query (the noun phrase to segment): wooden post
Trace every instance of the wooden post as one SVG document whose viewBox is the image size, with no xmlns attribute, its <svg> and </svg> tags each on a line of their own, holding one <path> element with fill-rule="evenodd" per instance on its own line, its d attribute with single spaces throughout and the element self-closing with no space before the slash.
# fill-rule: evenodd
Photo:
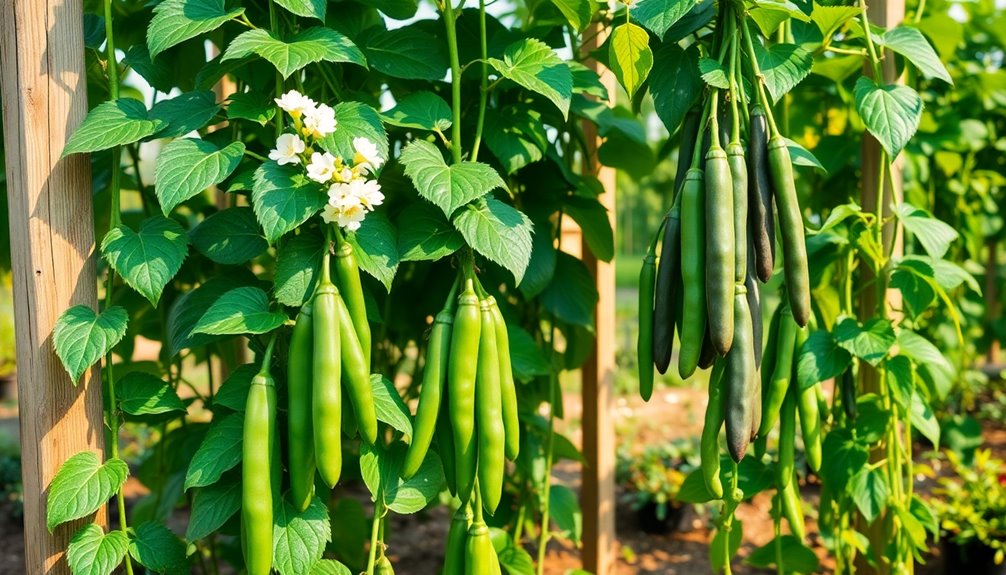
<svg viewBox="0 0 1006 575">
<path fill-rule="evenodd" d="M 99 368 L 90 369 L 74 387 L 52 348 L 52 331 L 62 311 L 75 304 L 97 305 L 89 158 L 83 154 L 60 159 L 65 142 L 87 113 L 86 78 L 84 69 L 82 3 L 64 0 L 0 0 L 0 62 L 15 309 L 24 503 L 26 573 L 53 575 L 70 573 L 63 555 L 71 537 L 84 521 L 63 524 L 50 534 L 46 528 L 46 501 L 48 487 L 59 466 L 72 455 L 83 450 L 101 452 L 103 444 L 102 403 Z M 104 507 L 94 520 L 107 525 Z"/>
<path fill-rule="evenodd" d="M 614 381 L 616 347 L 615 326 L 615 264 L 598 261 L 584 240 L 582 247 L 582 258 L 595 280 L 599 296 L 595 316 L 595 339 L 593 351 L 582 369 L 583 431 L 583 452 L 586 462 L 582 475 L 581 507 L 583 515 L 583 568 L 597 575 L 611 575 L 615 569 L 615 476 Z M 584 121 L 584 138 L 587 144 L 586 171 L 592 172 L 602 183 L 605 191 L 599 199 L 608 211 L 608 218 L 613 230 L 616 226 L 615 209 L 616 171 L 600 165 L 596 152 L 601 142 L 594 125 Z M 586 63 L 599 74 L 611 98 L 615 97 L 616 84 L 612 73 L 592 59 Z M 606 34 L 600 25 L 594 24 L 583 47 L 586 53 L 603 45 Z"/>
</svg>

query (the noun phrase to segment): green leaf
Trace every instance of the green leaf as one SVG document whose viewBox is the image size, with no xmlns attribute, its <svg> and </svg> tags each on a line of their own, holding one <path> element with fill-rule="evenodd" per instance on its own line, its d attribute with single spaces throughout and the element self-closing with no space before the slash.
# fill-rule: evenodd
<svg viewBox="0 0 1006 575">
<path fill-rule="evenodd" d="M 519 284 L 528 265 L 532 246 L 532 224 L 526 215 L 514 208 L 492 197 L 486 197 L 468 205 L 453 218 L 454 225 L 461 233 L 465 240 L 476 252 L 505 268 L 513 274 L 515 281 Z"/>
<path fill-rule="evenodd" d="M 167 382 L 152 374 L 138 371 L 129 373 L 117 381 L 116 386 L 117 397 L 120 407 L 125 413 L 136 416 L 145 415 L 156 415 L 175 412 L 184 413 L 186 408 L 173 387 Z"/>
<path fill-rule="evenodd" d="M 338 561 L 330 559 L 323 559 L 314 565 L 309 575 L 353 575 L 352 571 L 342 563 Z"/>
<path fill-rule="evenodd" d="M 811 14 L 811 18 L 821 32 L 823 38 L 831 38 L 834 33 L 845 23 L 858 16 L 860 11 L 858 6 L 834 6 L 822 5 L 815 2 Z"/>
<path fill-rule="evenodd" d="M 279 238 L 301 225 L 323 208 L 328 199 L 320 186 L 308 179 L 303 169 L 299 166 L 281 166 L 272 160 L 263 164 L 256 170 L 251 198 L 252 205 L 256 216 L 264 231 L 266 239 L 271 243 L 275 243 Z"/>
<path fill-rule="evenodd" d="M 211 485 L 197 489 L 193 497 L 186 535 L 186 540 L 193 542 L 209 536 L 218 530 L 233 516 L 240 510 L 242 496 L 241 483 L 237 481 L 220 481 Z"/>
<path fill-rule="evenodd" d="M 848 489 L 853 500 L 868 524 L 872 522 L 883 513 L 886 508 L 889 491 L 882 470 L 865 467 L 852 477 Z"/>
<path fill-rule="evenodd" d="M 372 392 L 374 399 L 378 420 L 387 424 L 404 435 L 411 436 L 413 432 L 412 422 L 409 410 L 396 390 L 392 382 L 380 374 L 372 374 L 370 378 Z"/>
<path fill-rule="evenodd" d="M 232 40 L 223 56 L 222 61 L 243 58 L 255 53 L 268 61 L 286 78 L 309 64 L 325 61 L 335 63 L 352 63 L 367 68 L 367 60 L 358 47 L 348 38 L 332 29 L 319 26 L 306 29 L 290 37 L 288 41 L 281 40 L 272 33 L 263 29 L 257 29 L 246 31 Z"/>
<path fill-rule="evenodd" d="M 196 250 L 215 262 L 226 265 L 242 264 L 256 257 L 268 248 L 268 243 L 263 236 L 259 225 L 252 208 L 243 206 L 224 209 L 209 216 L 189 232 L 189 238 Z"/>
<path fill-rule="evenodd" d="M 212 304 L 193 329 L 193 333 L 201 333 L 217 335 L 265 334 L 284 324 L 288 317 L 281 312 L 271 311 L 268 295 L 261 288 L 248 286 L 236 288 L 222 295 L 216 302 Z"/>
<path fill-rule="evenodd" d="M 192 332 L 193 328 L 206 312 L 224 293 L 238 287 L 253 285 L 260 285 L 256 277 L 246 270 L 238 268 L 223 275 L 214 277 L 193 290 L 184 293 L 173 301 L 169 310 L 167 321 L 169 357 L 173 357 L 184 349 L 201 346 L 226 337 Z"/>
<path fill-rule="evenodd" d="M 227 21 L 236 18 L 244 12 L 244 8 L 236 7 L 227 11 L 224 0 L 165 0 L 154 8 L 154 14 L 147 30 L 147 43 L 151 58 L 173 46 L 204 33 L 214 30 Z"/>
<path fill-rule="evenodd" d="M 892 324 L 889 320 L 874 317 L 861 326 L 854 318 L 844 318 L 834 329 L 834 337 L 836 344 L 845 349 L 855 356 L 868 362 L 876 367 L 884 359 L 896 340 Z"/>
<path fill-rule="evenodd" d="M 614 256 L 614 238 L 607 208 L 595 199 L 572 195 L 564 198 L 564 210 L 578 225 L 592 253 L 601 261 L 610 262 Z"/>
<path fill-rule="evenodd" d="M 815 155 L 798 143 L 788 138 L 784 138 L 794 166 L 811 167 L 826 173 L 827 171 Z"/>
<path fill-rule="evenodd" d="M 556 264 L 557 252 L 553 242 L 552 226 L 549 222 L 538 223 L 539 229 L 532 237 L 532 252 L 528 267 L 518 287 L 525 298 L 529 299 L 535 297 L 548 287 L 554 276 Z"/>
<path fill-rule="evenodd" d="M 715 530 L 713 538 L 709 546 L 710 563 L 714 573 L 725 571 L 726 566 L 736 555 L 740 547 L 743 537 L 743 526 L 740 520 L 734 520 L 731 531 L 727 532 L 719 528 Z"/>
<path fill-rule="evenodd" d="M 703 89 L 703 83 L 698 66 L 698 50 L 693 48 L 684 51 L 675 43 L 667 43 L 657 50 L 654 56 L 654 66 L 649 75 L 649 89 L 654 101 L 655 112 L 664 124 L 669 133 L 674 134 L 678 129 L 687 113 L 697 101 Z"/>
<path fill-rule="evenodd" d="M 516 379 L 527 384 L 536 377 L 551 374 L 551 368 L 547 356 L 531 335 L 526 330 L 515 325 L 508 325 L 508 339 L 511 358 L 511 365 Z"/>
<path fill-rule="evenodd" d="M 598 298 L 598 293 L 591 275 L 582 261 L 564 252 L 558 252 L 553 280 L 545 290 L 540 294 L 539 299 L 544 309 L 562 321 L 572 324 L 592 328 L 594 324 L 594 314 Z"/>
<path fill-rule="evenodd" d="M 568 113 L 573 85 L 572 75 L 569 68 L 549 46 L 537 39 L 525 39 L 514 43 L 506 48 L 503 60 L 490 57 L 489 62 L 503 77 L 511 80 L 527 89 L 542 95 L 554 103 L 566 119 Z"/>
<path fill-rule="evenodd" d="M 400 156 L 400 161 L 405 167 L 405 173 L 412 181 L 420 195 L 437 206 L 449 217 L 459 208 L 497 188 L 506 189 L 505 183 L 496 171 L 489 165 L 475 162 L 466 162 L 448 166 L 436 145 L 424 140 L 414 140 L 405 147 Z"/>
<path fill-rule="evenodd" d="M 783 560 L 784 572 L 792 572 L 808 574 L 818 573 L 820 565 L 816 554 L 800 540 L 792 535 L 780 535 L 778 541 L 774 539 L 753 551 L 745 560 L 745 564 L 764 569 L 775 567 L 778 555 L 776 551 L 781 549 L 781 556 Z"/>
<path fill-rule="evenodd" d="M 776 10 L 757 6 L 747 12 L 752 20 L 754 20 L 763 36 L 768 37 L 772 37 L 781 23 L 789 19 L 789 15 L 784 11 Z"/>
<path fill-rule="evenodd" d="M 166 122 L 167 126 L 155 134 L 157 138 L 171 138 L 183 136 L 206 126 L 215 116 L 222 106 L 216 102 L 215 92 L 207 90 L 184 93 L 173 98 L 161 101 L 154 105 L 150 113 L 151 117 Z"/>
<path fill-rule="evenodd" d="M 624 23 L 615 28 L 610 36 L 608 62 L 616 78 L 631 98 L 646 79 L 653 65 L 653 54 L 649 46 L 649 35 L 643 28 L 631 23 Z"/>
<path fill-rule="evenodd" d="M 863 444 L 872 444 L 880 440 L 886 432 L 888 424 L 891 418 L 891 413 L 883 404 L 880 396 L 874 393 L 866 393 L 859 396 L 856 400 L 856 408 L 857 414 L 854 427 L 857 441 Z"/>
<path fill-rule="evenodd" d="M 911 425 L 930 441 L 938 449 L 940 440 L 940 428 L 939 423 L 927 401 L 916 391 L 912 396 L 910 412 Z"/>
<path fill-rule="evenodd" d="M 295 15 L 307 18 L 315 18 L 325 23 L 326 14 L 327 0 L 275 0 L 277 4 Z"/>
<path fill-rule="evenodd" d="M 205 140 L 185 138 L 174 140 L 162 149 L 157 159 L 155 173 L 155 190 L 165 216 L 181 203 L 199 194 L 211 186 L 222 182 L 239 166 L 246 148 L 242 142 L 233 142 L 222 149 Z"/>
<path fill-rule="evenodd" d="M 451 126 L 452 120 L 451 110 L 447 103 L 439 96 L 431 92 L 422 91 L 410 94 L 399 101 L 395 107 L 380 115 L 384 122 L 399 127 L 444 132 Z"/>
<path fill-rule="evenodd" d="M 129 545 L 129 553 L 136 561 L 151 571 L 159 573 L 180 574 L 189 574 L 189 563 L 186 553 L 186 545 L 161 522 L 146 522 L 134 528 L 134 532 Z"/>
<path fill-rule="evenodd" d="M 862 77 L 857 80 L 854 91 L 857 110 L 870 133 L 876 137 L 892 159 L 896 158 L 917 129 L 922 115 L 923 103 L 918 93 L 912 88 L 901 85 L 878 85 L 870 78 Z"/>
<path fill-rule="evenodd" d="M 241 451 L 244 416 L 240 413 L 235 413 L 218 420 L 213 421 L 205 437 L 189 463 L 186 474 L 184 489 L 187 490 L 194 487 L 204 487 L 216 483 L 223 473 L 236 466 L 241 459 Z"/>
<path fill-rule="evenodd" d="M 663 38 L 667 31 L 698 3 L 694 0 L 640 0 L 631 11 L 631 16 L 659 38 Z"/>
<path fill-rule="evenodd" d="M 374 212 L 367 215 L 359 229 L 354 232 L 347 234 L 347 241 L 353 246 L 358 264 L 361 269 L 381 282 L 389 292 L 399 263 L 399 257 L 397 231 L 383 212 Z"/>
<path fill-rule="evenodd" d="M 898 339 L 899 353 L 911 359 L 916 366 L 919 374 L 923 376 L 923 380 L 929 379 L 939 399 L 944 399 L 956 380 L 956 369 L 933 343 L 909 329 L 901 328 L 898 333 Z"/>
<path fill-rule="evenodd" d="M 933 48 L 923 35 L 918 29 L 901 25 L 889 30 L 877 39 L 877 43 L 903 56 L 907 61 L 920 70 L 926 78 L 941 80 L 953 86 L 953 80 Z"/>
<path fill-rule="evenodd" d="M 213 407 L 220 406 L 238 412 L 245 412 L 247 398 L 252 379 L 260 370 L 260 365 L 256 363 L 248 363 L 240 366 L 230 373 L 213 399 Z"/>
<path fill-rule="evenodd" d="M 805 49 L 794 44 L 774 44 L 767 49 L 758 42 L 754 42 L 755 51 L 760 69 L 765 79 L 765 85 L 773 100 L 777 101 L 810 74 L 813 64 L 813 55 Z"/>
<path fill-rule="evenodd" d="M 108 232 L 102 241 L 101 252 L 112 268 L 123 277 L 125 283 L 141 294 L 156 308 L 164 288 L 180 269 L 188 251 L 188 238 L 183 228 L 174 220 L 159 216 L 154 216 L 142 221 L 138 233 L 124 225 L 119 225 Z"/>
<path fill-rule="evenodd" d="M 323 238 L 318 234 L 312 231 L 302 233 L 291 238 L 282 245 L 278 251 L 274 282 L 274 295 L 278 302 L 287 306 L 298 307 L 304 304 L 314 292 L 318 272 L 325 245 Z"/>
<path fill-rule="evenodd" d="M 593 15 L 594 7 L 594 3 L 590 0 L 551 0 L 553 5 L 559 10 L 574 29 L 581 32 L 590 23 Z"/>
<path fill-rule="evenodd" d="M 915 391 L 915 373 L 911 362 L 905 355 L 897 355 L 886 360 L 884 373 L 887 385 L 896 404 L 906 411 L 911 404 L 912 396 Z"/>
<path fill-rule="evenodd" d="M 906 202 L 895 205 L 894 211 L 895 215 L 909 233 L 913 234 L 926 251 L 928 255 L 936 259 L 942 258 L 946 253 L 951 245 L 959 236 L 958 232 L 951 226 L 937 219 L 927 211 L 916 207 Z"/>
<path fill-rule="evenodd" d="M 96 314 L 91 308 L 85 305 L 77 305 L 66 310 L 59 318 L 54 326 L 53 339 L 55 351 L 71 378 L 71 382 L 76 386 L 82 374 L 112 350 L 125 334 L 128 322 L 128 316 L 124 307 L 112 306 L 100 314 Z"/>
<path fill-rule="evenodd" d="M 423 202 L 413 205 L 407 212 L 403 212 L 398 222 L 398 250 L 401 261 L 435 261 L 448 256 L 465 244 L 463 238 L 437 208 L 430 204 Z"/>
<path fill-rule="evenodd" d="M 582 519 L 582 513 L 579 506 L 577 495 L 570 488 L 563 485 L 553 484 L 549 490 L 549 507 L 552 519 L 558 528 L 562 536 L 569 539 L 576 545 L 580 545 L 583 532 Z"/>
<path fill-rule="evenodd" d="M 535 575 L 534 563 L 529 553 L 520 546 L 516 545 L 509 533 L 501 529 L 490 526 L 490 536 L 500 564 L 508 575 Z"/>
<path fill-rule="evenodd" d="M 50 532 L 57 526 L 65 522 L 89 516 L 110 500 L 125 482 L 129 472 L 127 464 L 119 458 L 113 458 L 101 463 L 98 455 L 93 452 L 87 451 L 75 454 L 61 465 L 49 487 L 47 499 L 47 526 Z"/>
<path fill-rule="evenodd" d="M 916 260 L 901 260 L 891 275 L 890 286 L 900 290 L 906 306 L 913 317 L 917 317 L 935 303 L 937 295 L 935 289 L 930 282 L 934 280 L 934 271 L 930 265 L 922 261 Z"/>
<path fill-rule="evenodd" d="M 299 575 L 311 572 L 313 567 L 321 558 L 327 544 L 331 539 L 331 528 L 328 509 L 319 497 L 315 496 L 311 500 L 307 509 L 301 513 L 284 499 L 277 507 L 274 519 L 275 527 L 273 533 L 274 555 L 274 568 L 282 575 Z"/>
<path fill-rule="evenodd" d="M 500 162 L 509 175 L 529 164 L 540 161 L 549 144 L 547 134 L 540 115 L 537 111 L 513 106 L 496 111 L 486 117 L 485 130 L 485 143 Z"/>
<path fill-rule="evenodd" d="M 94 152 L 136 142 L 156 133 L 165 127 L 165 123 L 161 120 L 149 117 L 148 112 L 143 102 L 130 98 L 118 98 L 120 99 L 103 102 L 89 112 L 82 123 L 72 134 L 62 152 L 63 157 L 76 153 Z"/>
<path fill-rule="evenodd" d="M 418 10 L 418 0 L 360 0 L 361 4 L 375 8 L 390 18 L 397 20 L 408 20 L 415 16 Z"/>
<path fill-rule="evenodd" d="M 715 59 L 703 57 L 699 59 L 698 64 L 702 80 L 711 87 L 727 90 L 729 89 L 729 82 L 726 71 Z"/>
<path fill-rule="evenodd" d="M 105 534 L 101 526 L 94 524 L 88 524 L 77 531 L 71 540 L 67 548 L 66 561 L 74 575 L 111 575 L 120 564 L 125 556 L 129 545 L 129 540 L 123 532 L 118 530 Z"/>
<path fill-rule="evenodd" d="M 320 144 L 325 151 L 344 158 L 353 158 L 355 151 L 352 142 L 354 138 L 365 137 L 376 145 L 382 158 L 389 159 L 389 147 L 387 135 L 378 112 L 369 106 L 360 102 L 352 101 L 338 103 L 334 108 L 337 125 L 336 131 L 327 136 Z"/>
<path fill-rule="evenodd" d="M 852 477 L 861 470 L 868 460 L 869 456 L 867 448 L 854 440 L 849 429 L 835 429 L 828 434 L 822 446 L 823 452 L 829 454 L 822 462 L 823 476 L 834 482 L 835 490 L 840 491 L 844 490 Z"/>
<path fill-rule="evenodd" d="M 833 336 L 827 331 L 819 330 L 811 333 L 801 349 L 797 366 L 798 379 L 801 389 L 805 389 L 819 382 L 841 375 L 851 364 L 852 357 L 847 350 L 839 346 Z"/>
<path fill-rule="evenodd" d="M 360 468 L 364 481 L 372 494 L 381 494 L 386 505 L 393 511 L 400 514 L 410 514 L 422 510 L 435 498 L 442 488 L 444 482 L 442 465 L 436 452 L 431 449 L 415 475 L 407 481 L 401 479 L 401 469 L 407 448 L 403 442 L 398 441 L 387 447 L 369 445 L 365 443 L 361 443 Z"/>
<path fill-rule="evenodd" d="M 405 27 L 392 30 L 371 29 L 366 35 L 362 45 L 372 69 L 391 77 L 409 80 L 418 80 L 437 81 L 443 79 L 450 65 L 447 55 L 444 51 L 440 40 L 416 27 Z"/>
<path fill-rule="evenodd" d="M 253 121 L 265 126 L 275 115 L 277 110 L 275 104 L 264 95 L 257 92 L 234 93 L 227 99 L 227 115 L 229 120 L 243 119 Z"/>
</svg>

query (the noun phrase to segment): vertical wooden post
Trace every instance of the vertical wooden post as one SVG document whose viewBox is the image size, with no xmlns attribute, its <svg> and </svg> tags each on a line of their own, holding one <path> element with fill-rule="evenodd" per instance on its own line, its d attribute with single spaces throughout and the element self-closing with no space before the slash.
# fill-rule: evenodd
<svg viewBox="0 0 1006 575">
<path fill-rule="evenodd" d="M 583 567 L 596 575 L 611 575 L 615 568 L 615 476 L 614 380 L 616 345 L 615 331 L 615 275 L 614 262 L 607 263 L 597 260 L 584 240 L 582 246 L 583 260 L 595 280 L 599 296 L 595 316 L 595 339 L 593 351 L 582 369 L 583 431 L 583 451 L 586 461 L 582 476 L 581 508 L 583 515 Z M 584 121 L 584 138 L 587 144 L 586 170 L 590 170 L 602 183 L 605 191 L 599 198 L 608 211 L 608 218 L 613 230 L 616 226 L 615 209 L 616 174 L 614 169 L 601 166 L 597 156 L 600 139 L 593 124 Z M 595 24 L 586 36 L 590 39 L 581 47 L 586 53 L 603 45 L 606 35 L 602 26 Z M 612 73 L 594 60 L 586 63 L 598 73 L 610 96 L 614 98 L 616 86 Z"/>
<path fill-rule="evenodd" d="M 83 155 L 60 159 L 65 142 L 87 113 L 86 78 L 84 69 L 82 3 L 68 0 L 0 0 L 0 63 L 12 257 L 20 412 L 20 430 L 23 472 L 26 573 L 52 575 L 70 573 L 63 556 L 70 538 L 83 522 L 66 523 L 51 534 L 46 530 L 46 500 L 49 484 L 62 462 L 81 450 L 101 452 L 103 444 L 102 404 L 99 368 L 90 369 L 74 387 L 52 348 L 52 331 L 59 314 L 75 303 L 96 306 L 94 243 L 89 160 Z M 95 520 L 104 525 L 107 521 L 103 507 Z"/>
</svg>

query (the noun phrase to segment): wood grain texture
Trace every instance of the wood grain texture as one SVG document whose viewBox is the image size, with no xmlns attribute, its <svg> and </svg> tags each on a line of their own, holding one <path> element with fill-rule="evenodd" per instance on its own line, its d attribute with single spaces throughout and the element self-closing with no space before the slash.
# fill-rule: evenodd
<svg viewBox="0 0 1006 575">
<path fill-rule="evenodd" d="M 45 502 L 49 484 L 62 462 L 81 450 L 102 452 L 103 436 L 99 369 L 89 370 L 75 388 L 52 349 L 52 329 L 59 315 L 74 303 L 96 307 L 95 251 L 89 161 L 83 154 L 60 160 L 61 151 L 70 133 L 87 113 L 86 78 L 84 73 L 82 4 L 73 0 L 0 0 L 0 62 L 14 292 L 24 496 L 26 573 L 52 575 L 70 572 L 62 555 L 72 535 L 84 522 L 65 524 L 50 534 L 45 527 Z M 104 507 L 95 518 L 101 525 L 107 524 Z"/>
<path fill-rule="evenodd" d="M 612 575 L 615 571 L 616 543 L 615 534 L 615 475 L 616 459 L 614 417 L 614 386 L 616 363 L 615 299 L 616 295 L 614 262 L 599 261 L 592 253 L 584 239 L 582 246 L 582 258 L 595 280 L 599 295 L 595 316 L 596 326 L 594 347 L 582 370 L 583 426 L 583 452 L 586 462 L 582 474 L 581 508 L 583 515 L 583 568 L 597 575 Z M 607 209 L 610 225 L 615 229 L 616 170 L 600 165 L 597 153 L 602 141 L 593 123 L 583 122 L 587 150 L 584 172 L 593 174 L 602 182 L 605 192 L 598 198 Z M 594 23 L 586 34 L 588 39 L 581 48 L 586 54 L 602 46 L 607 34 L 602 25 Z M 590 60 L 585 63 L 599 75 L 611 98 L 615 97 L 617 86 L 613 73 L 595 60 Z"/>
</svg>

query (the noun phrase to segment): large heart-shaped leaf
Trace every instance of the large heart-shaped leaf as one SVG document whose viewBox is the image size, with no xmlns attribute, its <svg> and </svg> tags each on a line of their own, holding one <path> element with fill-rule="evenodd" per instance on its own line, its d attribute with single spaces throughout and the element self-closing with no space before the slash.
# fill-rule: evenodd
<svg viewBox="0 0 1006 575">
<path fill-rule="evenodd" d="M 189 541 L 194 541 L 207 537 L 224 525 L 240 509 L 242 492 L 240 481 L 227 481 L 226 478 L 211 485 L 197 489 L 192 500 L 188 526 L 185 537 Z"/>
<path fill-rule="evenodd" d="M 60 316 L 55 325 L 53 336 L 55 351 L 71 378 L 72 383 L 76 385 L 83 373 L 107 354 L 125 335 L 128 322 L 128 314 L 124 308 L 115 305 L 98 314 L 86 305 L 77 305 L 68 309 Z"/>
<path fill-rule="evenodd" d="M 157 138 L 173 138 L 183 136 L 206 126 L 215 116 L 221 108 L 221 104 L 217 103 L 215 93 L 209 90 L 200 90 L 181 94 L 173 98 L 161 101 L 154 105 L 150 113 L 151 117 L 164 122 L 166 126 L 155 134 Z"/>
<path fill-rule="evenodd" d="M 529 262 L 532 246 L 532 224 L 526 215 L 514 208 L 492 197 L 486 197 L 468 205 L 453 218 L 454 225 L 461 233 L 467 243 L 480 254 L 510 271 L 519 285 Z"/>
<path fill-rule="evenodd" d="M 364 271 L 380 281 L 389 292 L 399 263 L 398 241 L 396 229 L 382 212 L 376 212 L 368 215 L 357 231 L 347 235 L 347 240 L 354 248 L 358 265 Z"/>
<path fill-rule="evenodd" d="M 314 18 L 324 22 L 326 15 L 327 0 L 275 0 L 276 4 L 299 16 L 307 18 Z"/>
<path fill-rule="evenodd" d="M 88 524 L 75 533 L 68 546 L 66 561 L 74 575 L 111 575 L 120 564 L 125 556 L 129 545 L 127 535 L 117 529 L 106 534 L 100 525 L 94 524 Z"/>
<path fill-rule="evenodd" d="M 212 304 L 193 329 L 193 333 L 201 333 L 216 335 L 262 334 L 270 332 L 283 324 L 288 317 L 279 311 L 271 311 L 268 295 L 258 287 L 249 286 L 236 288 L 222 295 L 216 302 Z"/>
<path fill-rule="evenodd" d="M 938 259 L 944 256 L 953 242 L 957 240 L 959 234 L 953 227 L 938 219 L 928 212 L 914 206 L 906 201 L 895 206 L 894 212 L 896 216 L 908 232 L 912 233 L 926 251 L 929 256 Z"/>
<path fill-rule="evenodd" d="M 308 179 L 302 168 L 291 166 L 281 166 L 272 160 L 262 164 L 255 172 L 251 201 L 255 214 L 263 228 L 267 240 L 272 243 L 297 227 L 321 210 L 328 199 L 320 186 Z"/>
<path fill-rule="evenodd" d="M 411 26 L 392 30 L 384 30 L 374 27 L 367 32 L 361 43 L 372 69 L 391 77 L 412 80 L 438 81 L 443 79 L 450 65 L 447 55 L 438 39 L 423 30 Z"/>
<path fill-rule="evenodd" d="M 538 39 L 525 39 L 512 44 L 505 49 L 503 60 L 490 58 L 489 63 L 503 76 L 532 91 L 542 95 L 554 103 L 565 118 L 568 114 L 573 85 L 572 74 L 569 68 L 548 45 Z"/>
<path fill-rule="evenodd" d="M 136 416 L 151 415 L 157 415 L 174 412 L 185 413 L 185 406 L 175 390 L 169 383 L 150 373 L 135 371 L 127 374 L 116 382 L 117 399 L 121 408 L 125 413 Z"/>
<path fill-rule="evenodd" d="M 437 208 L 427 203 L 419 203 L 410 208 L 407 213 L 403 212 L 398 221 L 398 248 L 401 261 L 416 261 L 437 260 L 452 254 L 464 244 L 463 238 Z"/>
<path fill-rule="evenodd" d="M 224 61 L 246 57 L 254 53 L 269 61 L 286 78 L 309 64 L 324 61 L 336 63 L 343 62 L 352 63 L 366 67 L 367 61 L 364 55 L 349 38 L 332 29 L 318 26 L 306 29 L 292 36 L 286 41 L 280 39 L 270 32 L 263 29 L 257 29 L 246 31 L 231 41 L 222 59 Z"/>
<path fill-rule="evenodd" d="M 298 575 L 312 572 L 312 568 L 321 558 L 327 544 L 332 537 L 328 508 L 318 497 L 313 497 L 305 511 L 300 512 L 284 499 L 276 508 L 275 527 L 273 534 L 274 558 L 274 568 L 282 575 Z"/>
<path fill-rule="evenodd" d="M 631 98 L 646 79 L 653 65 L 653 54 L 649 46 L 649 35 L 643 28 L 631 23 L 624 23 L 614 28 L 609 41 L 609 52 L 608 61 L 616 78 Z"/>
<path fill-rule="evenodd" d="M 241 460 L 242 452 L 243 430 L 244 417 L 242 413 L 234 413 L 212 423 L 208 432 L 191 460 L 187 469 L 184 487 L 187 490 L 194 487 L 202 487 L 216 483 L 223 473 L 234 467 Z"/>
<path fill-rule="evenodd" d="M 951 85 L 954 83 L 952 78 L 932 46 L 918 29 L 906 26 L 898 26 L 889 30 L 877 39 L 878 43 L 905 57 L 908 62 L 920 70 L 926 77 L 939 79 Z"/>
<path fill-rule="evenodd" d="M 352 101 L 338 103 L 334 108 L 337 125 L 335 132 L 325 137 L 321 144 L 322 148 L 336 156 L 340 156 L 344 158 L 352 158 L 356 152 L 353 143 L 354 138 L 363 137 L 375 144 L 382 159 L 389 159 L 389 146 L 387 134 L 382 123 L 380 114 L 373 108 L 360 102 Z"/>
<path fill-rule="evenodd" d="M 921 97 L 914 89 L 901 85 L 879 85 L 869 78 L 862 77 L 857 80 L 854 91 L 857 110 L 870 133 L 875 136 L 892 159 L 898 155 L 917 130 L 922 115 L 923 105 Z"/>
<path fill-rule="evenodd" d="M 151 58 L 173 46 L 199 35 L 216 29 L 227 21 L 236 18 L 244 12 L 244 8 L 237 7 L 226 9 L 224 0 L 165 0 L 154 7 L 154 14 L 147 29 L 147 43 Z"/>
<path fill-rule="evenodd" d="M 431 92 L 423 91 L 410 94 L 399 101 L 395 107 L 381 114 L 382 119 L 389 124 L 400 127 L 444 132 L 450 127 L 452 122 L 451 109 L 443 98 Z"/>
<path fill-rule="evenodd" d="M 130 98 L 120 98 L 102 103 L 88 113 L 81 125 L 71 135 L 62 153 L 65 156 L 76 153 L 83 153 L 99 151 L 122 145 L 133 143 L 158 132 L 165 126 L 165 122 L 150 117 L 143 102 Z"/>
<path fill-rule="evenodd" d="M 631 11 L 631 16 L 655 34 L 658 38 L 662 38 L 667 31 L 698 3 L 693 0 L 640 0 Z"/>
<path fill-rule="evenodd" d="M 138 233 L 123 224 L 110 230 L 102 241 L 101 250 L 105 258 L 113 269 L 122 276 L 125 282 L 151 302 L 155 308 L 165 286 L 173 278 L 180 268 L 187 254 L 188 248 L 188 237 L 182 227 L 174 220 L 159 216 L 155 216 L 142 221 Z"/>
<path fill-rule="evenodd" d="M 852 361 L 850 353 L 836 342 L 832 334 L 826 331 L 821 330 L 812 332 L 802 347 L 799 356 L 797 370 L 800 387 L 805 389 L 817 383 L 840 375 L 848 368 Z"/>
<path fill-rule="evenodd" d="M 773 100 L 777 101 L 810 74 L 813 64 L 812 54 L 799 45 L 782 43 L 773 45 L 767 49 L 757 42 L 754 44 L 759 66 L 765 80 L 765 85 Z"/>
<path fill-rule="evenodd" d="M 135 527 L 129 546 L 129 553 L 136 561 L 151 571 L 158 573 L 166 573 L 178 575 L 189 573 L 189 563 L 186 553 L 186 545 L 161 522 L 146 522 Z"/>
<path fill-rule="evenodd" d="M 380 495 L 389 509 L 400 514 L 411 514 L 423 509 L 436 497 L 443 485 L 443 468 L 437 454 L 431 450 L 415 475 L 408 480 L 401 479 L 401 467 L 404 461 L 406 446 L 403 442 L 396 442 L 387 447 L 379 446 L 370 446 L 365 443 L 361 445 L 360 468 L 364 481 L 374 498 Z"/>
<path fill-rule="evenodd" d="M 505 188 L 505 184 L 497 172 L 487 164 L 472 162 L 448 165 L 435 145 L 424 140 L 415 140 L 405 147 L 400 156 L 400 161 L 405 167 L 405 173 L 412 181 L 420 195 L 437 206 L 449 217 L 460 207 L 498 188 Z"/>
<path fill-rule="evenodd" d="M 896 341 L 896 337 L 891 322 L 885 319 L 874 318 L 861 325 L 853 318 L 847 317 L 835 326 L 833 335 L 837 345 L 845 349 L 855 356 L 866 361 L 875 366 L 883 360 Z"/>
<path fill-rule="evenodd" d="M 313 293 L 321 260 L 326 243 L 319 233 L 299 233 L 285 242 L 278 251 L 274 282 L 274 295 L 280 304 L 295 307 L 303 305 Z"/>
<path fill-rule="evenodd" d="M 220 183 L 236 169 L 244 155 L 245 147 L 241 141 L 233 142 L 222 149 L 207 141 L 187 138 L 174 140 L 165 147 L 158 156 L 155 171 L 155 191 L 166 217 L 176 206 L 200 193 L 210 186 Z"/>
<path fill-rule="evenodd" d="M 129 473 L 128 467 L 122 459 L 112 458 L 103 463 L 95 452 L 85 451 L 76 454 L 61 465 L 50 485 L 47 502 L 47 526 L 50 531 L 56 526 L 68 521 L 88 516 L 107 503 L 124 483 Z"/>
<path fill-rule="evenodd" d="M 226 209 L 211 215 L 189 232 L 189 237 L 195 249 L 215 262 L 227 265 L 234 265 L 244 263 L 265 251 L 268 247 L 268 243 L 263 236 L 251 207 L 240 206 Z"/>
<path fill-rule="evenodd" d="M 669 132 L 673 134 L 677 131 L 687 113 L 697 100 L 703 88 L 703 83 L 698 66 L 698 51 L 694 48 L 684 50 L 675 43 L 667 43 L 657 50 L 654 56 L 654 65 L 649 76 L 649 89 L 654 101 L 655 111 Z"/>
</svg>

